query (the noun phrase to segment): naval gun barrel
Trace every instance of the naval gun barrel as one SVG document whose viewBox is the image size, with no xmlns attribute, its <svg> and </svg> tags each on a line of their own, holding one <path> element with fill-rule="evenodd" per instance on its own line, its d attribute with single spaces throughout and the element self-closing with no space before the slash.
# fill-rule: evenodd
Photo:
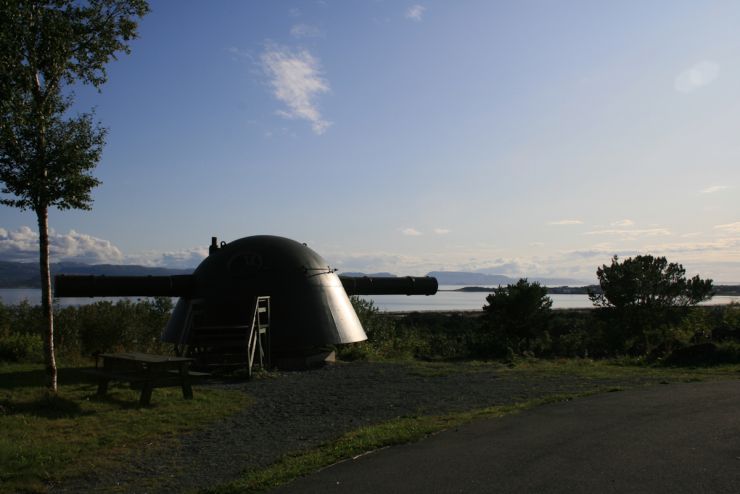
<svg viewBox="0 0 740 494">
<path fill-rule="evenodd" d="M 438 289 L 438 283 L 436 278 L 430 277 L 369 277 L 367 276 L 359 277 L 339 276 L 347 295 L 434 295 Z"/>
<path fill-rule="evenodd" d="M 197 295 L 194 275 L 148 276 L 69 275 L 56 275 L 54 295 L 60 297 L 152 296 L 188 297 Z M 439 287 L 436 278 L 428 277 L 357 277 L 339 276 L 347 295 L 434 295 Z"/>
<path fill-rule="evenodd" d="M 192 275 L 152 276 L 117 276 L 95 275 L 56 275 L 54 295 L 58 297 L 94 297 L 117 296 L 150 296 L 185 297 L 193 295 L 195 283 Z"/>
<path fill-rule="evenodd" d="M 188 297 L 196 295 L 195 280 L 193 275 L 185 274 L 168 276 L 116 276 L 94 275 L 58 275 L 54 277 L 54 296 L 59 297 Z M 406 276 L 397 278 L 360 276 L 339 276 L 347 295 L 434 295 L 438 289 L 437 279 L 426 276 Z"/>
</svg>

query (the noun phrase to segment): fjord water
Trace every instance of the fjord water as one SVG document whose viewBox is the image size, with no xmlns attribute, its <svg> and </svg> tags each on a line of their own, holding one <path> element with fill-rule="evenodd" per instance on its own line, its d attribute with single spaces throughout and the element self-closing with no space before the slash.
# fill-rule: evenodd
<svg viewBox="0 0 740 494">
<path fill-rule="evenodd" d="M 393 295 L 363 296 L 363 298 L 372 300 L 381 311 L 395 312 L 418 311 L 447 311 L 456 310 L 460 311 L 481 310 L 489 293 L 483 292 L 466 292 L 456 291 L 460 286 L 443 285 L 435 296 L 415 296 Z M 12 288 L 14 289 L 0 289 L 0 301 L 7 305 L 15 305 L 26 299 L 32 305 L 39 304 L 41 298 L 40 289 Z M 553 308 L 590 308 L 592 305 L 586 294 L 551 294 L 550 297 L 553 301 Z M 134 301 L 145 297 L 112 297 L 90 298 L 61 298 L 56 301 L 60 306 L 73 306 L 89 304 L 99 301 L 109 301 L 113 302 L 126 299 Z M 708 304 L 727 304 L 733 302 L 740 302 L 740 296 L 715 296 Z"/>
</svg>

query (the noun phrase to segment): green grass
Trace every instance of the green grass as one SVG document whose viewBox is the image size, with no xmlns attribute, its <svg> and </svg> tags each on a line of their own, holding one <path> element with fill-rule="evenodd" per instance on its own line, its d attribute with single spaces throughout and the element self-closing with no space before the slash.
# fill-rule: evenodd
<svg viewBox="0 0 740 494">
<path fill-rule="evenodd" d="M 524 376 L 535 375 L 568 375 L 577 376 L 589 379 L 641 379 L 648 378 L 669 380 L 675 382 L 688 382 L 708 380 L 735 378 L 740 377 L 740 364 L 732 364 L 708 366 L 684 367 L 672 367 L 654 364 L 647 364 L 639 360 L 627 359 L 598 360 L 582 359 L 562 359 L 555 359 L 539 360 L 535 359 L 518 361 L 501 369 L 502 373 L 520 374 Z"/>
<path fill-rule="evenodd" d="M 133 453 L 146 449 L 177 446 L 177 434 L 196 429 L 248 405 L 248 397 L 242 392 L 207 389 L 195 386 L 193 400 L 183 400 L 180 388 L 158 388 L 154 390 L 151 407 L 142 408 L 138 406 L 139 391 L 114 384 L 104 398 L 95 397 L 96 387 L 78 368 L 61 368 L 59 376 L 59 393 L 50 397 L 43 388 L 44 374 L 42 365 L 22 364 L 0 364 L 0 489 L 0 493 L 21 492 L 46 492 L 46 483 L 100 469 L 124 465 Z"/>
<path fill-rule="evenodd" d="M 123 386 L 113 386 L 105 398 L 95 397 L 96 386 L 75 367 L 67 367 L 60 370 L 60 393 L 51 399 L 43 389 L 44 377 L 42 365 L 0 364 L 0 493 L 21 492 L 45 492 L 47 483 L 101 469 L 125 466 L 140 449 L 177 447 L 179 434 L 196 429 L 247 406 L 249 398 L 242 392 L 195 388 L 194 401 L 183 400 L 179 388 L 161 388 L 154 391 L 151 408 L 138 408 L 139 392 Z M 408 416 L 352 431 L 315 449 L 287 456 L 266 469 L 246 473 L 238 481 L 213 489 L 212 493 L 260 492 L 348 458 L 391 445 L 416 441 L 441 430 L 453 428 L 480 417 L 498 417 L 543 404 L 601 392 L 622 390 L 632 385 L 604 386 L 600 379 L 624 380 L 638 385 L 648 377 L 653 382 L 676 382 L 736 378 L 740 376 L 740 365 L 690 368 L 672 368 L 645 365 L 632 361 L 593 361 L 586 359 L 537 360 L 532 359 L 505 364 L 498 362 L 397 362 L 411 368 L 411 372 L 430 377 L 495 370 L 499 374 L 525 379 L 545 375 L 571 375 L 594 380 L 593 386 L 587 386 L 577 393 L 556 395 L 510 405 L 439 416 Z M 157 479 L 152 479 L 152 490 L 156 490 Z"/>
<path fill-rule="evenodd" d="M 740 377 L 740 364 L 728 364 L 708 366 L 684 367 L 672 367 L 654 364 L 647 364 L 639 360 L 627 359 L 596 360 L 577 358 L 541 359 L 522 359 L 506 363 L 495 361 L 432 362 L 392 360 L 378 360 L 383 362 L 411 366 L 413 374 L 428 377 L 439 377 L 453 374 L 495 371 L 502 375 L 519 375 L 523 377 L 549 375 L 565 375 L 582 377 L 588 379 L 614 379 L 667 378 L 675 382 L 717 379 Z"/>
</svg>

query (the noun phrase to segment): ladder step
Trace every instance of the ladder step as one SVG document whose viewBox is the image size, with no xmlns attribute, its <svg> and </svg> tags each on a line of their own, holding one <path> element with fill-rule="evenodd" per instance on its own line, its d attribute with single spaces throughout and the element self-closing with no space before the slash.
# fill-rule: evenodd
<svg viewBox="0 0 740 494">
<path fill-rule="evenodd" d="M 193 326 L 193 330 L 207 330 L 228 329 L 243 329 L 247 330 L 252 327 L 249 325 L 213 325 L 211 326 Z"/>
</svg>

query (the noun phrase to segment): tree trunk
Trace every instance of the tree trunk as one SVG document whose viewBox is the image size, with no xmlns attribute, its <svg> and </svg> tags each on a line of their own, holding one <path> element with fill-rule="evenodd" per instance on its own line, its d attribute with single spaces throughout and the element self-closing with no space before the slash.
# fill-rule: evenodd
<svg viewBox="0 0 740 494">
<path fill-rule="evenodd" d="M 48 210 L 45 206 L 36 211 L 39 231 L 40 272 L 41 278 L 42 300 L 41 299 L 43 316 L 45 324 L 44 337 L 44 349 L 47 379 L 47 386 L 50 392 L 57 393 L 57 368 L 55 359 L 51 280 L 49 258 L 48 215 Z"/>
</svg>

